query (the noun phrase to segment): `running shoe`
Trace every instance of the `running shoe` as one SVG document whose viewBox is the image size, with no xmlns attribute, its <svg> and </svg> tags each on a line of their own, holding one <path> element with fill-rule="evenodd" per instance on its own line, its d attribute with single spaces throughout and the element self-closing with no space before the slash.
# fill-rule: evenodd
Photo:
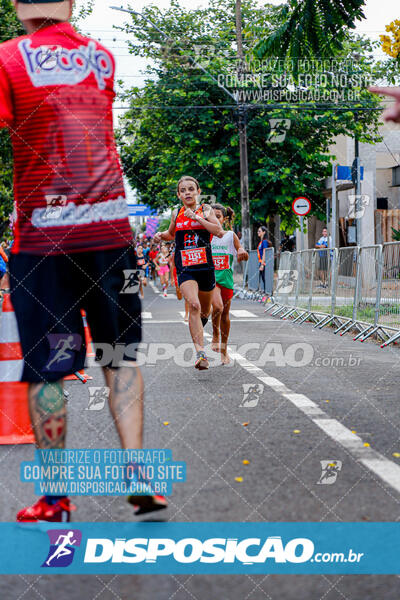
<svg viewBox="0 0 400 600">
<path fill-rule="evenodd" d="M 71 511 L 75 511 L 76 507 L 72 504 L 68 498 L 63 498 L 52 504 L 47 503 L 45 497 L 41 497 L 36 503 L 19 511 L 17 515 L 17 521 L 24 522 L 37 522 L 41 521 L 56 522 L 70 522 L 70 515 Z"/>
<path fill-rule="evenodd" d="M 209 367 L 209 363 L 206 355 L 204 351 L 199 351 L 197 354 L 197 359 L 195 363 L 195 368 L 199 370 L 207 370 Z"/>
<path fill-rule="evenodd" d="M 134 513 L 136 516 L 167 508 L 168 507 L 168 503 L 165 497 L 161 495 L 144 495 L 140 496 L 132 495 L 128 496 L 127 500 L 129 504 L 133 505 L 134 509 Z"/>
<path fill-rule="evenodd" d="M 168 507 L 168 503 L 165 497 L 155 493 L 150 480 L 149 480 L 141 474 L 139 476 L 141 464 L 137 463 L 131 463 L 131 466 L 134 467 L 134 471 L 132 475 L 126 478 L 128 486 L 143 484 L 145 485 L 147 494 L 142 494 L 134 493 L 128 496 L 127 500 L 129 504 L 133 505 L 135 515 L 140 515 L 163 509 Z"/>
</svg>

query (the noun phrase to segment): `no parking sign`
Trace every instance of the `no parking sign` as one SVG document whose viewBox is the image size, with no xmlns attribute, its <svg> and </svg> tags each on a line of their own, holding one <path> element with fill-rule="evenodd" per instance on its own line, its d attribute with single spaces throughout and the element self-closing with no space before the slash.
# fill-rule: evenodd
<svg viewBox="0 0 400 600">
<path fill-rule="evenodd" d="M 311 208 L 311 203 L 309 199 L 305 197 L 297 197 L 292 203 L 292 209 L 294 213 L 300 217 L 300 231 L 303 232 L 303 227 L 304 217 L 310 212 Z M 303 235 L 300 235 L 300 250 L 303 250 Z"/>
<path fill-rule="evenodd" d="M 292 209 L 295 213 L 297 215 L 301 217 L 305 216 L 310 212 L 311 208 L 311 203 L 309 199 L 305 197 L 297 197 L 292 203 Z"/>
</svg>

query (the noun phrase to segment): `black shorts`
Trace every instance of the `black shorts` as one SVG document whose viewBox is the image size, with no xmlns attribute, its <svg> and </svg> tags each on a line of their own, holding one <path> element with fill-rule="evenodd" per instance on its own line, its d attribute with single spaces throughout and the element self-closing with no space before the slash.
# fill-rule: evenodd
<svg viewBox="0 0 400 600">
<path fill-rule="evenodd" d="M 83 368 L 85 363 L 86 349 L 81 309 L 86 311 L 87 319 L 101 366 L 119 366 L 115 359 L 135 360 L 134 348 L 141 342 L 141 304 L 138 295 L 139 288 L 135 256 L 131 247 L 104 251 L 77 253 L 69 255 L 41 256 L 26 254 L 12 255 L 10 261 L 10 279 L 11 299 L 16 315 L 24 360 L 24 367 L 21 380 L 28 382 L 53 382 Z"/>
<path fill-rule="evenodd" d="M 193 280 L 197 282 L 199 287 L 199 291 L 208 292 L 212 291 L 215 287 L 216 284 L 215 279 L 215 274 L 214 269 L 210 269 L 206 270 L 185 270 L 177 275 L 178 279 L 178 283 L 180 287 L 185 281 Z"/>
</svg>

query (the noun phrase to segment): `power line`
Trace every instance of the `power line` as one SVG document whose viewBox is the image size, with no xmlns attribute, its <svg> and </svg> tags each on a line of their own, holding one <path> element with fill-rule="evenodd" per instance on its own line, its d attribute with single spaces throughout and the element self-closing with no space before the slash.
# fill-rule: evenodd
<svg viewBox="0 0 400 600">
<path fill-rule="evenodd" d="M 331 105 L 308 106 L 303 104 L 299 105 L 293 104 L 289 105 L 269 104 L 248 104 L 245 106 L 249 109 L 284 110 L 326 111 L 342 111 L 346 112 L 375 111 L 381 111 L 385 109 L 385 107 L 351 107 Z M 141 106 L 137 105 L 125 106 L 113 107 L 117 109 L 134 110 L 187 110 L 192 109 L 197 110 L 220 109 L 231 109 L 237 110 L 237 105 L 177 105 L 173 106 L 165 105 L 158 106 L 150 105 Z"/>
</svg>

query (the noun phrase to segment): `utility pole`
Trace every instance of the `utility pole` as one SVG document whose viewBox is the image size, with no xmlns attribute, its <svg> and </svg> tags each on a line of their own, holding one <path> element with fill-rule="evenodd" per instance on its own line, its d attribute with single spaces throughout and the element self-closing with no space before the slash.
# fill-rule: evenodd
<svg viewBox="0 0 400 600">
<path fill-rule="evenodd" d="M 361 208 L 362 204 L 361 193 L 361 172 L 359 152 L 359 142 L 357 136 L 355 139 L 355 170 L 356 174 L 355 185 L 355 194 L 356 194 L 354 210 L 355 210 L 356 224 L 356 233 L 357 245 L 361 245 Z"/>
<path fill-rule="evenodd" d="M 248 173 L 248 158 L 247 135 L 247 109 L 246 104 L 240 102 L 240 96 L 238 99 L 238 120 L 240 143 L 240 175 L 241 193 L 242 243 L 244 247 L 250 250 L 251 246 L 250 221 L 249 200 Z M 240 77 L 243 72 L 244 58 L 242 35 L 242 23 L 241 0 L 236 0 L 236 31 L 237 47 L 238 69 L 238 78 L 240 83 Z"/>
<path fill-rule="evenodd" d="M 332 215 L 331 228 L 332 248 L 336 248 L 337 242 L 336 236 L 337 226 L 337 201 L 336 178 L 336 165 L 337 164 L 333 163 L 332 168 Z"/>
</svg>

